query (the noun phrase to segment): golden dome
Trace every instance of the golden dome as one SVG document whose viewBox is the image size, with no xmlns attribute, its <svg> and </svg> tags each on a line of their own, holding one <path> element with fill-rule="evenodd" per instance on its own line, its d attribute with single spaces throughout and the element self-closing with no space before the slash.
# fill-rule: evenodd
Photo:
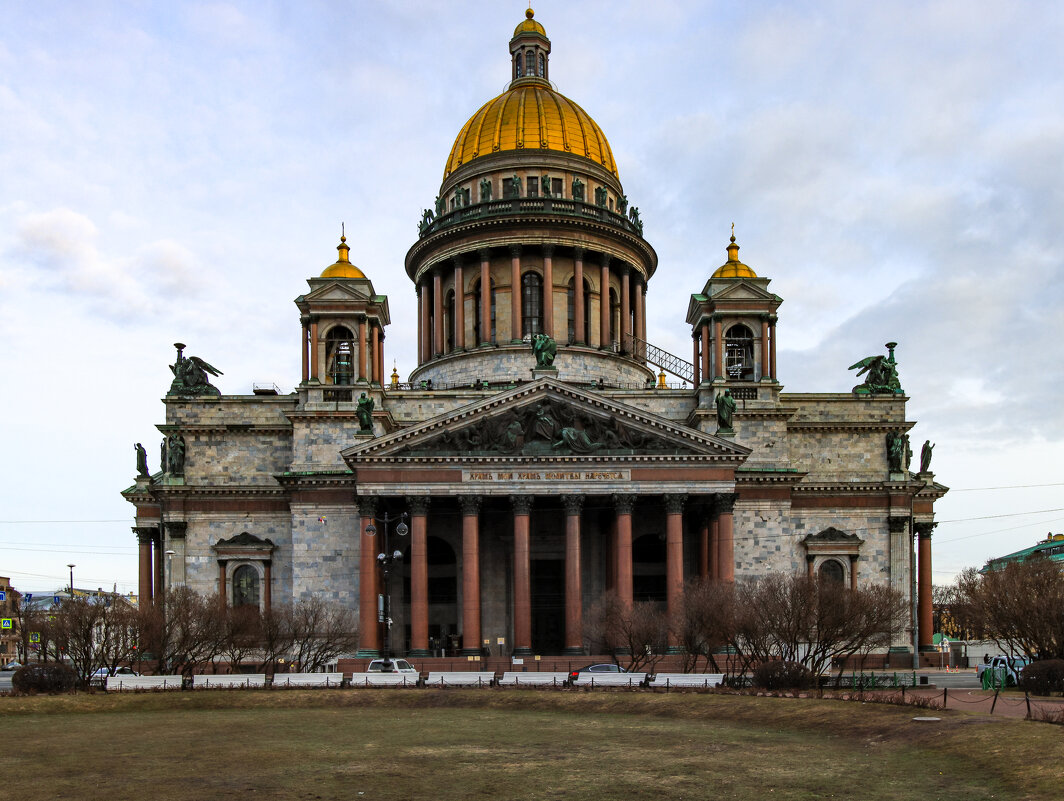
<svg viewBox="0 0 1064 801">
<path fill-rule="evenodd" d="M 366 277 L 360 269 L 349 261 L 349 252 L 350 248 L 346 244 L 346 237 L 342 235 L 341 242 L 337 247 L 339 254 L 338 261 L 328 267 L 322 272 L 320 277 L 326 278 L 364 279 Z"/>
<path fill-rule="evenodd" d="M 544 27 L 533 19 L 534 13 L 533 9 L 530 8 L 525 11 L 526 19 L 519 24 L 514 30 L 514 38 L 523 33 L 535 33 L 546 36 Z"/>
<path fill-rule="evenodd" d="M 479 157 L 498 152 L 543 149 L 569 153 L 591 159 L 619 177 L 610 145 L 600 127 L 579 105 L 552 89 L 547 82 L 537 79 L 524 79 L 529 82 L 515 86 L 482 106 L 464 125 L 455 141 L 445 168 L 445 178 L 459 167 Z"/>
<path fill-rule="evenodd" d="M 728 257 L 728 261 L 714 272 L 711 279 L 726 278 L 757 278 L 756 273 L 747 265 L 738 260 L 738 253 L 739 247 L 735 242 L 734 232 L 731 237 L 729 246 L 727 247 Z"/>
</svg>

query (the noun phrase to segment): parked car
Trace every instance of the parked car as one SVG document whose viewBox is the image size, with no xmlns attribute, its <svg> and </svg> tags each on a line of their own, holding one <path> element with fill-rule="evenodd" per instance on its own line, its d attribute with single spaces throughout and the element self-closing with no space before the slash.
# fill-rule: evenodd
<svg viewBox="0 0 1064 801">
<path fill-rule="evenodd" d="M 90 678 L 90 685 L 101 687 L 106 687 L 107 678 L 113 676 L 137 676 L 141 674 L 128 667 L 123 666 L 117 668 L 112 671 L 105 667 L 99 668 Z"/>
<path fill-rule="evenodd" d="M 977 678 L 982 682 L 984 672 L 990 669 L 1003 669 L 1005 672 L 1006 686 L 1014 686 L 1018 683 L 1019 675 L 1029 662 L 1027 658 L 1017 657 L 995 656 L 988 663 L 984 662 L 977 665 Z"/>
<path fill-rule="evenodd" d="M 613 663 L 599 663 L 585 666 L 569 672 L 569 682 L 575 681 L 581 673 L 625 673 L 629 671 L 618 665 Z"/>
<path fill-rule="evenodd" d="M 420 672 L 404 659 L 373 659 L 367 668 L 366 672 L 388 672 L 417 674 Z"/>
</svg>

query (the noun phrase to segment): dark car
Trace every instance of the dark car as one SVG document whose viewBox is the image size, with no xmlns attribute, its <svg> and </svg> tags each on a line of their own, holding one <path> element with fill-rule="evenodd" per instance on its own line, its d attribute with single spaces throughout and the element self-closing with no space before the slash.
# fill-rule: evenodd
<svg viewBox="0 0 1064 801">
<path fill-rule="evenodd" d="M 614 663 L 600 663 L 583 667 L 569 672 L 569 682 L 575 681 L 581 673 L 627 673 L 625 669 Z"/>
</svg>

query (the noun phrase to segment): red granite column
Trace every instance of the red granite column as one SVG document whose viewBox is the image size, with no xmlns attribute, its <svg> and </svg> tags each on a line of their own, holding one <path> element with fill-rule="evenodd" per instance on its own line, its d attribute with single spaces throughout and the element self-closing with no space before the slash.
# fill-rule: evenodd
<svg viewBox="0 0 1064 801">
<path fill-rule="evenodd" d="M 920 652 L 934 650 L 933 637 L 932 571 L 932 561 L 931 538 L 935 523 L 916 523 L 914 527 L 918 538 L 918 644 Z"/>
<path fill-rule="evenodd" d="M 700 383 L 700 369 L 701 365 L 700 342 L 700 336 L 696 333 L 692 336 L 693 345 L 692 358 L 693 374 L 693 385 L 696 389 Z"/>
<path fill-rule="evenodd" d="M 542 247 L 544 276 L 543 285 L 543 322 L 544 332 L 549 336 L 557 340 L 554 328 L 553 312 L 554 308 L 554 286 L 552 258 L 554 249 L 554 245 L 546 245 Z"/>
<path fill-rule="evenodd" d="M 764 315 L 761 319 L 761 378 L 766 379 L 770 377 L 772 368 L 771 363 L 771 359 L 768 354 L 768 315 Z"/>
<path fill-rule="evenodd" d="M 529 496 L 510 496 L 513 509 L 514 563 L 514 642 L 513 655 L 518 656 L 531 655 L 531 590 L 530 567 L 530 514 L 533 498 Z"/>
<path fill-rule="evenodd" d="M 575 248 L 574 253 L 574 344 L 590 344 L 585 342 L 585 302 L 584 293 L 583 260 L 584 251 L 580 248 Z"/>
<path fill-rule="evenodd" d="M 644 286 L 641 276 L 635 283 L 635 336 L 642 342 L 646 341 Z M 638 355 L 639 360 L 645 362 L 645 347 L 641 344 Z"/>
<path fill-rule="evenodd" d="M 367 358 L 368 322 L 366 316 L 361 316 L 358 321 L 359 329 L 358 356 L 358 381 L 367 381 Z"/>
<path fill-rule="evenodd" d="M 317 321 L 312 321 L 310 325 L 310 346 L 309 351 L 310 363 L 310 380 L 318 380 L 319 375 L 318 342 L 318 326 Z"/>
<path fill-rule="evenodd" d="M 720 527 L 716 504 L 715 502 L 710 523 L 710 542 L 709 546 L 710 558 L 710 576 L 712 580 L 720 580 L 720 566 L 721 562 L 720 553 Z"/>
<path fill-rule="evenodd" d="M 371 349 L 370 382 L 373 384 L 383 385 L 383 377 L 381 368 L 380 349 L 381 345 L 380 338 L 380 326 L 375 322 L 371 324 Z"/>
<path fill-rule="evenodd" d="M 376 537 L 365 530 L 374 523 L 376 504 L 369 500 L 361 500 L 359 504 L 360 524 L 359 597 L 359 615 L 360 643 L 358 652 L 359 656 L 379 656 L 381 645 L 378 612 L 377 544 Z"/>
<path fill-rule="evenodd" d="M 462 655 L 479 655 L 481 651 L 479 553 L 479 511 L 481 500 L 478 496 L 465 496 L 460 499 L 462 510 L 463 574 Z"/>
<path fill-rule="evenodd" d="M 512 245 L 510 249 L 511 261 L 511 343 L 519 343 L 523 338 L 521 292 L 521 255 L 522 249 L 520 245 Z"/>
<path fill-rule="evenodd" d="M 465 346 L 464 289 L 464 269 L 461 260 L 454 259 L 454 293 L 455 297 L 454 308 L 454 346 L 456 350 L 464 350 Z"/>
<path fill-rule="evenodd" d="M 728 582 L 735 582 L 734 529 L 733 510 L 735 495 L 723 495 L 718 497 L 719 511 L 719 551 L 720 561 L 719 576 L 720 580 Z"/>
<path fill-rule="evenodd" d="M 631 350 L 631 338 L 633 334 L 631 323 L 632 317 L 630 306 L 631 302 L 630 285 L 630 278 L 631 268 L 627 265 L 623 265 L 621 272 L 621 319 L 620 324 L 621 332 L 621 352 L 628 354 Z"/>
<path fill-rule="evenodd" d="M 164 564 L 163 560 L 164 556 L 163 539 L 161 528 L 152 538 L 153 556 L 153 597 L 160 600 L 165 599 Z"/>
<path fill-rule="evenodd" d="M 629 495 L 615 495 L 613 499 L 615 508 L 617 532 L 616 547 L 617 580 L 616 591 L 618 596 L 626 608 L 631 609 L 633 602 L 632 534 L 632 514 L 635 498 Z"/>
<path fill-rule="evenodd" d="M 302 340 L 301 347 L 302 373 L 302 382 L 307 382 L 309 378 L 309 329 L 306 321 L 303 321 L 301 325 Z"/>
<path fill-rule="evenodd" d="M 428 628 L 428 576 L 427 553 L 427 517 L 430 501 L 427 496 L 407 497 L 407 503 L 411 516 L 411 595 L 410 600 L 411 656 L 424 657 L 429 655 Z"/>
<path fill-rule="evenodd" d="M 610 327 L 610 301 L 609 297 L 610 279 L 610 257 L 603 254 L 601 258 L 600 277 L 600 320 L 599 343 L 600 349 L 609 349 L 611 336 Z"/>
<path fill-rule="evenodd" d="M 491 295 L 490 272 L 490 250 L 484 248 L 479 251 L 481 262 L 480 266 L 481 326 L 479 334 L 479 344 L 489 344 L 491 340 Z"/>
<path fill-rule="evenodd" d="M 430 312 L 430 286 L 424 279 L 419 287 L 419 349 L 421 353 L 418 361 L 423 364 L 432 358 L 432 338 Z"/>
<path fill-rule="evenodd" d="M 724 346 L 722 340 L 722 324 L 720 318 L 715 318 L 714 323 L 715 347 L 714 349 L 716 362 L 714 372 L 714 378 L 725 378 L 724 353 Z"/>
<path fill-rule="evenodd" d="M 711 363 L 711 352 L 709 338 L 709 326 L 703 323 L 700 327 L 701 350 L 702 364 L 702 381 L 711 382 L 714 376 Z"/>
<path fill-rule="evenodd" d="M 581 531 L 580 518 L 583 501 L 583 496 L 563 495 L 563 501 L 566 511 L 565 570 L 565 642 L 563 654 L 578 655 L 583 653 L 582 622 L 582 596 L 580 543 Z"/>
<path fill-rule="evenodd" d="M 433 316 L 432 351 L 433 355 L 439 355 L 445 353 L 444 323 L 442 281 L 442 277 L 440 269 L 434 269 L 432 278 L 433 282 Z"/>
<path fill-rule="evenodd" d="M 139 556 L 138 597 L 139 603 L 146 605 L 152 603 L 154 598 L 152 572 L 152 538 L 151 533 L 154 529 L 140 528 L 134 528 L 138 540 Z"/>
<path fill-rule="evenodd" d="M 668 618 L 672 621 L 678 615 L 682 602 L 684 577 L 683 572 L 683 509 L 687 495 L 665 495 L 666 523 L 666 606 Z M 670 650 L 678 647 L 679 641 L 671 631 L 667 637 Z"/>
<path fill-rule="evenodd" d="M 770 355 L 771 379 L 777 380 L 776 345 L 776 318 L 773 316 L 770 320 Z"/>
</svg>

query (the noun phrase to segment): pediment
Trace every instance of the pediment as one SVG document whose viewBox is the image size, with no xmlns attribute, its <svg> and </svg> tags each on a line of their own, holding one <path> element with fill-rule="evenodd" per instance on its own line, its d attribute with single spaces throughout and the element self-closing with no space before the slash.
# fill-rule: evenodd
<svg viewBox="0 0 1064 801">
<path fill-rule="evenodd" d="M 738 280 L 732 279 L 729 283 L 710 295 L 710 301 L 731 300 L 740 300 L 747 301 L 751 300 L 771 302 L 780 300 L 776 295 L 765 288 L 756 284 L 751 281 L 742 279 Z"/>
<path fill-rule="evenodd" d="M 351 280 L 339 281 L 326 279 L 320 284 L 314 281 L 312 290 L 303 296 L 302 300 L 308 302 L 334 302 L 338 301 L 345 302 L 357 301 L 364 302 L 372 299 L 372 290 L 367 279 L 363 279 L 357 282 Z M 364 282 L 365 286 L 358 286 Z"/>
<path fill-rule="evenodd" d="M 550 378 L 544 378 L 372 441 L 345 449 L 341 454 L 351 467 L 376 460 L 443 458 L 508 458 L 547 460 L 563 457 L 612 457 L 621 459 L 640 456 L 720 461 L 737 466 L 751 452 L 744 447 L 635 408 L 596 393 L 590 393 Z"/>
</svg>

